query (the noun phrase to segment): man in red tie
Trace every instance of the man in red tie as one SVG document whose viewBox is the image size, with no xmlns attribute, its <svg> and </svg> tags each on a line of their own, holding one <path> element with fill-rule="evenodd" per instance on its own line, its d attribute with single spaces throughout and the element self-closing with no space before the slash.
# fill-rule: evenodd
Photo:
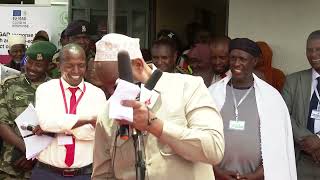
<svg viewBox="0 0 320 180">
<path fill-rule="evenodd" d="M 68 44 L 63 47 L 60 54 L 60 64 L 61 78 L 52 80 L 45 83 L 38 88 L 36 92 L 36 109 L 39 116 L 39 128 L 34 131 L 37 135 L 44 131 L 56 133 L 55 138 L 50 145 L 37 156 L 38 162 L 32 173 L 32 179 L 37 180 L 56 180 L 68 178 L 74 180 L 89 180 L 92 172 L 93 147 L 93 143 L 96 120 L 99 110 L 106 102 L 105 96 L 102 90 L 83 80 L 86 69 L 86 58 L 84 50 L 78 44 Z"/>
</svg>

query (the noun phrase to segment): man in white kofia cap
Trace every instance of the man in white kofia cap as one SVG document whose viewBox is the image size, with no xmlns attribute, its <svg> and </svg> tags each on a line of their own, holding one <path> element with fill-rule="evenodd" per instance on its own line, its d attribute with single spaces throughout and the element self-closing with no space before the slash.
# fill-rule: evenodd
<svg viewBox="0 0 320 180">
<path fill-rule="evenodd" d="M 8 35 L 8 44 L 9 48 L 8 53 L 11 57 L 11 63 L 10 61 L 9 67 L 10 67 L 19 71 L 21 71 L 21 61 L 25 53 L 26 49 L 26 40 L 25 36 L 19 35 Z"/>
<path fill-rule="evenodd" d="M 210 95 L 201 78 L 187 75 L 162 72 L 158 70 L 151 69 L 145 62 L 140 51 L 139 39 L 128 37 L 124 35 L 111 33 L 104 36 L 101 40 L 96 43 L 97 52 L 95 57 L 95 61 L 98 75 L 103 84 L 110 94 L 114 92 L 115 82 L 118 77 L 117 58 L 118 52 L 122 50 L 127 51 L 130 57 L 133 77 L 134 81 L 145 84 L 154 73 L 160 74 L 160 79 L 155 83 L 154 91 L 158 93 L 158 97 L 154 99 L 152 94 L 150 103 L 133 100 L 122 100 L 121 105 L 133 108 L 133 122 L 129 123 L 121 119 L 116 120 L 109 118 L 109 108 L 110 100 L 97 119 L 94 149 L 94 156 L 92 180 L 113 179 L 122 179 L 127 180 L 136 179 L 135 164 L 135 156 L 132 136 L 125 140 L 118 138 L 119 122 L 130 124 L 129 134 L 132 134 L 132 128 L 142 131 L 145 153 L 142 155 L 144 159 L 146 168 L 145 175 L 145 179 L 153 180 L 172 179 L 195 180 L 214 180 L 214 174 L 212 168 L 212 164 L 217 164 L 222 160 L 224 149 L 224 141 L 222 120 Z"/>
</svg>

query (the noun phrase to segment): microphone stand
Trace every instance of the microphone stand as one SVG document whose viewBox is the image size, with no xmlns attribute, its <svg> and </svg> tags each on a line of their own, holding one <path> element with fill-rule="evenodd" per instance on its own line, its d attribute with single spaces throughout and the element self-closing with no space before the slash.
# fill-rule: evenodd
<svg viewBox="0 0 320 180">
<path fill-rule="evenodd" d="M 144 157 L 144 148 L 142 143 L 143 139 L 142 136 L 141 131 L 134 129 L 133 130 L 132 135 L 135 151 L 135 161 L 136 161 L 135 165 L 136 173 L 136 180 L 144 180 L 145 178 L 145 173 L 146 169 Z"/>
</svg>

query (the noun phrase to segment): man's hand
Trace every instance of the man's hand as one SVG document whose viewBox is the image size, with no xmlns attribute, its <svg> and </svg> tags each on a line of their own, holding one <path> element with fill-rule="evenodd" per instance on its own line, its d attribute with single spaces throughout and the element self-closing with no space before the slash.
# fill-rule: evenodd
<svg viewBox="0 0 320 180">
<path fill-rule="evenodd" d="M 90 124 L 95 128 L 96 127 L 97 117 L 92 117 L 92 119 L 90 119 Z"/>
<path fill-rule="evenodd" d="M 214 168 L 214 172 L 216 180 L 236 180 L 241 178 L 239 174 L 236 172 L 235 172 L 224 170 L 218 167 L 214 167 L 213 170 Z"/>
<path fill-rule="evenodd" d="M 94 116 L 89 118 L 88 117 L 84 118 L 80 118 L 77 122 L 72 128 L 73 129 L 80 127 L 84 125 L 89 124 L 93 126 L 94 128 L 96 125 L 97 118 L 98 117 Z"/>
<path fill-rule="evenodd" d="M 318 150 L 313 151 L 311 155 L 312 155 L 313 159 L 315 162 L 315 163 L 319 164 L 320 162 L 320 149 L 316 149 Z"/>
<path fill-rule="evenodd" d="M 45 132 L 41 129 L 40 125 L 37 125 L 37 127 L 36 125 L 32 131 L 32 133 L 37 135 L 40 136 Z"/>
<path fill-rule="evenodd" d="M 120 103 L 122 103 L 122 105 L 128 107 L 132 107 L 133 109 L 133 123 L 129 123 L 132 127 L 141 131 L 147 131 L 156 136 L 156 137 L 160 137 L 162 135 L 163 127 L 163 121 L 162 121 L 155 116 L 151 111 L 149 111 L 146 105 L 140 102 L 133 100 L 124 100 Z M 151 119 L 153 119 L 152 121 L 151 123 Z M 150 120 L 150 125 L 149 123 Z"/>
<path fill-rule="evenodd" d="M 242 175 L 240 179 L 243 180 L 241 179 L 246 180 L 263 180 L 264 178 L 264 171 L 262 163 L 261 166 L 260 164 L 254 172 Z"/>
<path fill-rule="evenodd" d="M 36 160 L 27 160 L 24 156 L 18 159 L 18 160 L 13 163 L 15 164 L 13 164 L 15 168 L 25 171 L 33 170 L 32 169 L 33 167 L 36 162 Z"/>
<path fill-rule="evenodd" d="M 299 142 L 299 144 L 303 151 L 307 152 L 305 153 L 311 154 L 316 150 L 320 148 L 320 138 L 316 135 L 308 135 L 310 136 L 306 136 L 302 138 Z"/>
<path fill-rule="evenodd" d="M 244 180 L 262 180 L 265 178 L 263 177 L 259 177 L 255 174 L 253 173 L 249 173 L 251 174 L 247 174 L 240 177 L 242 178 L 239 179 Z"/>
<path fill-rule="evenodd" d="M 130 107 L 134 108 L 133 109 L 133 122 L 131 125 L 135 128 L 141 131 L 145 131 L 146 130 L 148 125 L 148 121 L 150 117 L 150 113 L 148 109 L 143 103 L 133 100 L 124 100 L 121 102 L 123 106 Z"/>
</svg>

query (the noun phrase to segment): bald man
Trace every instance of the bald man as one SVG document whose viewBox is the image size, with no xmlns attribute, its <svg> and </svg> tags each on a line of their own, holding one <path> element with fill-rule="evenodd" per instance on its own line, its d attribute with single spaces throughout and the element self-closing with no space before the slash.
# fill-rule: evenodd
<svg viewBox="0 0 320 180">
<path fill-rule="evenodd" d="M 320 30 L 317 30 L 309 34 L 306 43 L 306 56 L 311 68 L 288 75 L 283 90 L 282 95 L 288 107 L 291 117 L 292 126 L 295 144 L 298 178 L 300 180 L 315 180 L 320 179 L 320 168 L 319 164 L 320 160 L 320 117 L 316 115 L 319 111 L 320 69 Z"/>
<path fill-rule="evenodd" d="M 152 102 L 156 103 L 148 109 L 145 103 L 133 100 L 126 100 L 121 103 L 125 106 L 133 108 L 133 122 L 131 123 L 130 134 L 133 128 L 144 132 L 145 148 L 146 175 L 146 179 L 155 180 L 169 179 L 186 180 L 197 180 L 214 179 L 211 164 L 217 164 L 221 159 L 223 155 L 224 147 L 222 120 L 211 99 L 208 91 L 201 78 L 175 73 L 169 73 L 163 72 L 159 80 L 156 84 L 154 88 L 159 94 L 158 100 Z M 134 150 L 132 137 L 125 141 L 119 138 L 117 134 L 118 124 L 113 118 L 109 118 L 109 111 L 111 111 L 111 101 L 109 101 L 102 112 L 98 117 L 95 140 L 94 157 L 93 180 L 118 179 L 128 180 L 136 179 Z M 125 50 L 129 52 L 134 81 L 146 83 L 152 75 L 153 71 L 145 62 L 140 51 L 139 39 L 129 37 L 119 34 L 107 34 L 101 40 L 96 43 L 97 48 L 97 52 L 95 61 L 99 63 L 97 67 L 98 73 L 105 86 L 112 90 L 118 77 L 117 64 L 117 53 L 121 50 Z M 104 75 L 108 72 L 108 76 Z"/>
<path fill-rule="evenodd" d="M 40 135 L 43 131 L 57 134 L 51 144 L 38 155 L 38 162 L 32 172 L 32 180 L 51 180 L 68 179 L 72 176 L 72 180 L 89 180 L 92 172 L 93 152 L 93 143 L 96 120 L 100 107 L 106 104 L 106 99 L 102 90 L 89 83 L 85 82 L 83 78 L 86 71 L 86 58 L 84 50 L 78 44 L 67 44 L 62 49 L 60 53 L 60 64 L 61 78 L 52 80 L 39 86 L 36 92 L 36 108 L 39 118 L 39 125 L 33 132 Z"/>
<path fill-rule="evenodd" d="M 197 76 L 201 76 L 204 81 L 205 85 L 208 87 L 210 86 L 213 78 L 213 68 L 212 68 L 210 60 L 211 54 L 209 46 L 207 43 L 197 43 L 199 44 L 195 44 L 190 50 L 187 55 L 188 56 L 188 60 L 187 60 L 193 72 L 192 75 Z"/>
<path fill-rule="evenodd" d="M 211 61 L 214 74 L 211 84 L 212 84 L 220 80 L 226 76 L 228 74 L 226 74 L 229 69 L 229 46 L 230 38 L 226 36 L 220 36 L 211 39 L 209 45 L 211 52 Z"/>
</svg>

